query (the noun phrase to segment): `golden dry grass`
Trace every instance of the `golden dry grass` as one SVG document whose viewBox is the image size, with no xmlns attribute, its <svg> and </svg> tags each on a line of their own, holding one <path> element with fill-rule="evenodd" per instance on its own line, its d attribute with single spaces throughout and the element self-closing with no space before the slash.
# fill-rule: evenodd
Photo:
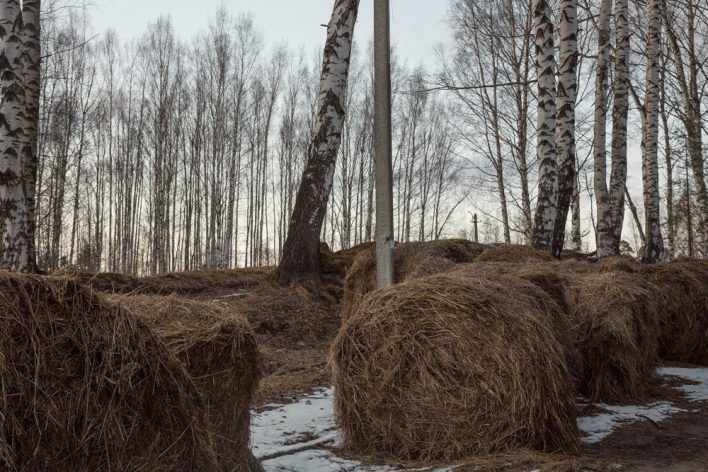
<svg viewBox="0 0 708 472">
<path fill-rule="evenodd" d="M 574 387 L 554 320 L 563 316 L 560 308 L 533 284 L 517 278 L 504 276 L 488 277 L 454 273 L 418 279 L 369 294 L 357 312 L 347 319 L 333 344 L 332 352 L 337 420 L 343 431 L 346 446 L 356 451 L 380 453 L 394 458 L 419 460 L 442 459 L 452 460 L 471 455 L 503 451 L 517 447 L 551 450 L 577 451 L 578 445 Z"/>
<path fill-rule="evenodd" d="M 186 369 L 140 318 L 100 297 L 74 279 L 65 277 L 42 277 L 0 273 L 0 469 L 10 471 L 40 470 L 45 471 L 127 471 L 222 470 L 207 431 L 207 420 L 199 392 Z"/>
</svg>

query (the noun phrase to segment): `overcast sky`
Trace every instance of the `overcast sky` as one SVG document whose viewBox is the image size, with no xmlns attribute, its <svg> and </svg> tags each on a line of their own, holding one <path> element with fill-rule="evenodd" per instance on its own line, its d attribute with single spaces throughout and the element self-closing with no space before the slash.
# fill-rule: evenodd
<svg viewBox="0 0 708 472">
<path fill-rule="evenodd" d="M 147 24 L 161 15 L 170 15 L 178 35 L 187 40 L 206 27 L 221 4 L 233 13 L 250 12 L 270 45 L 284 41 L 295 47 L 304 47 L 306 51 L 313 50 L 323 44 L 326 30 L 320 25 L 328 23 L 334 0 L 94 0 L 91 16 L 95 30 L 99 33 L 109 28 L 114 28 L 124 40 L 142 34 Z M 419 62 L 431 62 L 434 58 L 434 47 L 450 37 L 445 22 L 448 6 L 448 0 L 391 0 L 392 40 L 397 48 L 400 58 L 413 65 Z M 373 0 L 361 0 L 359 18 L 354 37 L 365 43 L 370 39 L 373 26 Z"/>
</svg>

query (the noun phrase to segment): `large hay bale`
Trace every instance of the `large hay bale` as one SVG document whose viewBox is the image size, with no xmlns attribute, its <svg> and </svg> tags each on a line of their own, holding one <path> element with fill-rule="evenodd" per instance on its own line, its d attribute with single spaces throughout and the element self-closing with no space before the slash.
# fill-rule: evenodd
<svg viewBox="0 0 708 472">
<path fill-rule="evenodd" d="M 456 274 L 442 274 L 412 281 L 368 294 L 358 311 L 345 321 L 332 347 L 336 416 L 344 435 L 345 445 L 357 451 L 381 453 L 401 459 L 452 460 L 469 455 L 496 452 L 518 447 L 551 450 L 576 451 L 578 444 L 574 386 L 565 361 L 563 347 L 556 336 L 552 318 L 559 315 L 560 309 L 555 306 L 556 316 L 546 312 L 554 305 L 535 285 L 516 278 L 501 276 L 490 278 Z"/>
<path fill-rule="evenodd" d="M 662 359 L 669 361 L 687 362 L 708 365 L 708 262 L 699 260 L 682 259 L 675 261 L 648 266 L 643 270 L 649 280 L 657 287 L 658 312 L 660 325 L 659 336 L 659 354 Z"/>
<path fill-rule="evenodd" d="M 185 366 L 202 395 L 207 413 L 209 431 L 220 463 L 228 466 L 228 470 L 245 472 L 261 470 L 250 451 L 250 407 L 260 376 L 260 359 L 255 337 L 245 317 L 214 304 L 163 296 L 129 296 L 113 295 L 110 299 L 126 308 L 148 324 Z"/>
<path fill-rule="evenodd" d="M 483 245 L 466 240 L 459 239 L 424 242 L 413 242 L 397 244 L 394 253 L 394 261 L 395 279 L 397 283 L 443 272 L 459 264 L 472 262 L 484 249 Z M 372 245 L 361 250 L 352 263 L 344 282 L 344 294 L 342 306 L 342 318 L 345 319 L 354 313 L 366 294 L 376 290 L 376 259 L 375 246 Z"/>
<path fill-rule="evenodd" d="M 516 263 L 536 261 L 553 261 L 552 256 L 547 252 L 535 249 L 525 245 L 500 244 L 492 246 L 485 250 L 478 256 L 476 257 L 475 262 L 511 262 Z"/>
<path fill-rule="evenodd" d="M 2 273 L 0 277 L 0 430 L 0 469 L 10 471 L 127 471 L 222 470 L 205 429 L 206 420 L 199 393 L 185 369 L 159 338 L 138 317 L 94 294 L 75 279 L 31 276 Z"/>
<path fill-rule="evenodd" d="M 657 334 L 658 321 L 656 308 L 655 287 L 638 275 L 621 272 L 577 274 L 569 277 L 565 295 L 567 309 L 575 328 L 574 339 L 581 356 L 581 366 L 579 380 L 579 392 L 594 402 L 630 402 L 644 399 L 655 378 L 658 351 Z"/>
</svg>

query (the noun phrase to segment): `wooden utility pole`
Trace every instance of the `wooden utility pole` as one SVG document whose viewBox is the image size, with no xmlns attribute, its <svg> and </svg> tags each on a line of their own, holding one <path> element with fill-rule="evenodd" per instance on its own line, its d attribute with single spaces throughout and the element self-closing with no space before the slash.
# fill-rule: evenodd
<svg viewBox="0 0 708 472">
<path fill-rule="evenodd" d="M 473 219 L 474 229 L 474 242 L 477 243 L 479 242 L 478 237 L 478 216 L 475 212 Z"/>
<path fill-rule="evenodd" d="M 394 268 L 393 257 L 394 247 L 392 171 L 391 101 L 390 54 L 390 17 L 389 0 L 374 0 L 374 41 L 375 87 L 374 100 L 375 104 L 374 129 L 374 138 L 376 169 L 376 244 L 377 266 L 377 286 L 381 288 L 388 287 L 394 284 Z"/>
</svg>

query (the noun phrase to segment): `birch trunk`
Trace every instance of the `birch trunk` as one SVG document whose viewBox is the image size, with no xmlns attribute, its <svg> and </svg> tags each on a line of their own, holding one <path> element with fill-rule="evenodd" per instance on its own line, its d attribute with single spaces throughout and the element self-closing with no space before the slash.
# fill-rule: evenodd
<svg viewBox="0 0 708 472">
<path fill-rule="evenodd" d="M 27 151 L 27 138 L 25 132 L 24 87 L 22 75 L 23 69 L 22 58 L 23 40 L 22 13 L 19 0 L 0 0 L 0 88 L 2 95 L 0 108 L 0 266 L 15 271 L 29 271 L 29 248 L 26 229 L 27 203 L 23 186 L 23 156 Z"/>
<path fill-rule="evenodd" d="M 350 62 L 354 28 L 358 11 L 359 0 L 336 0 L 330 21 L 324 50 L 317 117 L 308 153 L 308 158 L 296 199 L 278 271 L 278 282 L 285 284 L 298 283 L 318 289 L 320 283 L 319 238 L 332 187 L 337 153 L 339 148 L 345 116 L 343 107 Z"/>
<path fill-rule="evenodd" d="M 552 252 L 557 257 L 561 256 L 565 240 L 565 232 L 569 209 L 573 193 L 575 178 L 575 105 L 577 93 L 577 0 L 561 0 L 559 80 L 556 97 L 557 116 L 555 138 L 558 166 L 558 182 L 557 213 L 553 233 Z"/>
<path fill-rule="evenodd" d="M 38 162 L 38 132 L 39 128 L 41 55 L 40 36 L 40 8 L 41 0 L 23 0 L 24 43 L 23 72 L 25 91 L 25 132 L 27 136 L 27 144 L 23 158 L 24 188 L 27 208 L 26 229 L 28 249 L 28 269 L 33 272 L 37 272 L 35 240 L 36 220 L 35 216 L 36 206 L 36 189 Z"/>
<path fill-rule="evenodd" d="M 599 19 L 598 46 L 598 55 L 596 68 L 594 128 L 594 186 L 597 209 L 597 222 L 596 241 L 598 258 L 613 256 L 613 241 L 612 222 L 607 181 L 606 144 L 607 96 L 610 47 L 610 25 L 612 0 L 602 0 Z"/>
<path fill-rule="evenodd" d="M 615 57 L 615 77 L 613 85 L 613 108 L 612 115 L 613 127 L 612 131 L 611 158 L 612 164 L 609 193 L 613 243 L 612 247 L 614 255 L 619 255 L 624 219 L 624 198 L 626 186 L 627 170 L 627 119 L 629 107 L 629 69 L 630 41 L 628 23 L 628 0 L 615 0 L 615 22 L 616 34 Z"/>
<path fill-rule="evenodd" d="M 646 263 L 652 263 L 662 260 L 664 256 L 664 249 L 660 223 L 659 171 L 658 166 L 658 145 L 659 117 L 658 108 L 660 97 L 660 66 L 661 18 L 662 0 L 649 0 L 648 5 L 647 61 L 645 103 L 645 118 L 642 133 L 642 159 L 645 217 L 646 244 L 641 260 Z"/>
<path fill-rule="evenodd" d="M 536 62 L 538 81 L 537 144 L 537 158 L 540 163 L 539 174 L 538 199 L 534 222 L 533 241 L 534 247 L 545 250 L 551 249 L 554 224 L 556 219 L 556 202 L 557 184 L 555 140 L 555 119 L 556 115 L 555 96 L 555 68 L 553 24 L 547 0 L 535 0 L 533 13 L 536 36 L 535 40 Z"/>
</svg>

